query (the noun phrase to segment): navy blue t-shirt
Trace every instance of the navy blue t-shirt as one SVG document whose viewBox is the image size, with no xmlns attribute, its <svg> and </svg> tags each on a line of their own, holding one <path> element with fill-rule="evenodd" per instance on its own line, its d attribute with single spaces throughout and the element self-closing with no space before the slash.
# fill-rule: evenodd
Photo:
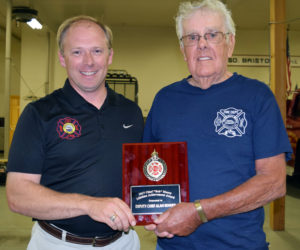
<svg viewBox="0 0 300 250">
<path fill-rule="evenodd" d="M 35 174 L 41 174 L 41 184 L 58 192 L 84 194 L 97 197 L 117 197 L 122 198 L 122 143 L 141 142 L 143 130 L 143 118 L 140 108 L 133 102 L 116 93 L 107 87 L 107 97 L 100 110 L 84 100 L 71 86 L 67 79 L 64 87 L 41 99 L 26 106 L 19 119 L 14 135 L 10 150 L 7 171 L 12 172 L 19 172 Z M 114 233 L 106 224 L 94 221 L 88 216 L 80 216 L 74 218 L 62 220 L 49 221 L 57 226 L 72 233 L 83 236 L 98 236 Z"/>
<path fill-rule="evenodd" d="M 186 141 L 188 149 L 189 182 L 190 186 L 190 200 L 209 198 L 219 195 L 231 190 L 245 182 L 256 174 L 255 167 L 255 160 L 274 156 L 285 152 L 289 155 L 292 151 L 277 103 L 268 86 L 261 82 L 236 74 L 221 83 L 212 86 L 206 90 L 190 85 L 187 78 L 166 87 L 159 91 L 155 98 L 146 122 L 143 141 L 148 142 L 159 142 Z M 263 207 L 247 212 L 212 220 L 202 225 L 193 233 L 186 237 L 175 237 L 171 239 L 159 238 L 157 243 L 164 249 L 265 249 L 267 245 L 263 230 L 264 216 Z"/>
</svg>

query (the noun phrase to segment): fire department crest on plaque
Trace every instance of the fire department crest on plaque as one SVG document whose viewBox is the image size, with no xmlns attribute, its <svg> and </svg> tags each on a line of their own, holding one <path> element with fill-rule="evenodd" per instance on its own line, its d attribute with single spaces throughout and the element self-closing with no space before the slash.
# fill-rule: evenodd
<svg viewBox="0 0 300 250">
<path fill-rule="evenodd" d="M 164 178 L 166 174 L 167 170 L 167 166 L 165 162 L 165 161 L 158 157 L 158 153 L 154 150 L 152 154 L 151 153 L 152 157 L 147 160 L 144 164 L 143 169 L 145 176 L 150 180 L 154 181 L 158 181 Z"/>
<path fill-rule="evenodd" d="M 237 136 L 241 136 L 246 133 L 245 132 L 247 126 L 247 122 L 245 112 L 244 113 L 242 109 L 237 109 L 230 107 L 232 108 L 222 109 L 218 112 L 217 111 L 217 116 L 215 120 L 214 119 L 215 131 L 220 135 L 224 135 L 227 137 L 232 138 Z"/>
</svg>

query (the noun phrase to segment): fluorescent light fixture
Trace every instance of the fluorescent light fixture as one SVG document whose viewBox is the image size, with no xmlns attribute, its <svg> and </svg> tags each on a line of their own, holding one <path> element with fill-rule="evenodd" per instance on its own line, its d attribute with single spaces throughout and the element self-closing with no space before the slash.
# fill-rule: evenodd
<svg viewBox="0 0 300 250">
<path fill-rule="evenodd" d="M 42 25 L 40 23 L 36 18 L 32 18 L 31 20 L 26 23 L 33 29 L 42 29 Z"/>
</svg>

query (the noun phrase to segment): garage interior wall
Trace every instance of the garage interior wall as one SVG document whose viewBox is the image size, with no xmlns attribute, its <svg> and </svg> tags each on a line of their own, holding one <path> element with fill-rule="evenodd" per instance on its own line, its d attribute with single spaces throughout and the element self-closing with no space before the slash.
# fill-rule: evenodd
<svg viewBox="0 0 300 250">
<path fill-rule="evenodd" d="M 11 41 L 11 95 L 19 95 L 20 91 L 20 67 L 21 47 L 21 43 L 20 39 L 15 37 L 16 36 L 12 36 Z M 4 117 L 4 104 L 3 102 L 4 98 L 5 66 L 5 29 L 1 28 L 0 29 L 0 102 L 1 100 L 0 109 L 0 117 Z"/>
<path fill-rule="evenodd" d="M 129 26 L 111 26 L 114 37 L 113 45 L 114 53 L 113 63 L 110 68 L 126 70 L 131 75 L 137 78 L 139 86 L 139 105 L 143 111 L 143 115 L 147 116 L 154 97 L 158 90 L 172 82 L 180 80 L 188 75 L 187 67 L 180 52 L 179 45 L 175 31 L 175 27 L 173 28 Z M 28 28 L 27 25 L 21 24 L 20 27 L 22 30 L 20 39 L 12 38 L 12 65 L 11 95 L 20 95 L 20 111 L 22 111 L 26 104 L 31 101 L 30 96 L 42 97 L 47 93 L 46 84 L 49 83 L 49 91 L 52 91 L 63 86 L 66 76 L 65 70 L 60 65 L 58 60 L 55 33 L 44 28 L 40 31 Z M 269 30 L 237 30 L 236 35 L 236 43 L 234 55 L 261 55 L 265 56 L 269 55 Z M 230 72 L 237 72 L 246 76 L 257 79 L 269 84 L 269 67 L 263 66 L 253 66 L 249 67 L 241 66 L 229 66 Z M 1 29 L 0 36 L 0 81 L 0 97 L 3 101 L 4 83 L 5 31 Z M 300 32 L 293 31 L 289 31 L 290 51 L 290 56 L 300 56 Z M 300 65 L 291 67 L 292 83 L 293 83 L 292 90 L 296 85 L 300 88 Z M 3 105 L 0 105 L 0 117 L 4 116 Z"/>
</svg>

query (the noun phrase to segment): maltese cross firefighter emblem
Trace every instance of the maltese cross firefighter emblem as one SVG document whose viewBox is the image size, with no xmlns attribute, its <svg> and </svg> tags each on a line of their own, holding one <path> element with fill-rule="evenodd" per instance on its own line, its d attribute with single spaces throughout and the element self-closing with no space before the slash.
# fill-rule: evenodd
<svg viewBox="0 0 300 250">
<path fill-rule="evenodd" d="M 214 119 L 215 131 L 220 135 L 224 135 L 227 137 L 232 138 L 237 136 L 241 136 L 246 133 L 245 132 L 247 126 L 247 122 L 245 113 L 240 109 L 236 109 L 231 107 L 226 109 L 221 109 L 218 113 L 217 111 L 217 116 L 215 120 Z"/>
<path fill-rule="evenodd" d="M 144 164 L 143 170 L 146 177 L 150 180 L 155 181 L 159 181 L 165 177 L 167 170 L 167 166 L 165 162 L 165 161 L 158 157 L 158 153 L 154 150 L 152 154 L 151 153 L 152 157 L 147 160 Z"/>
</svg>

